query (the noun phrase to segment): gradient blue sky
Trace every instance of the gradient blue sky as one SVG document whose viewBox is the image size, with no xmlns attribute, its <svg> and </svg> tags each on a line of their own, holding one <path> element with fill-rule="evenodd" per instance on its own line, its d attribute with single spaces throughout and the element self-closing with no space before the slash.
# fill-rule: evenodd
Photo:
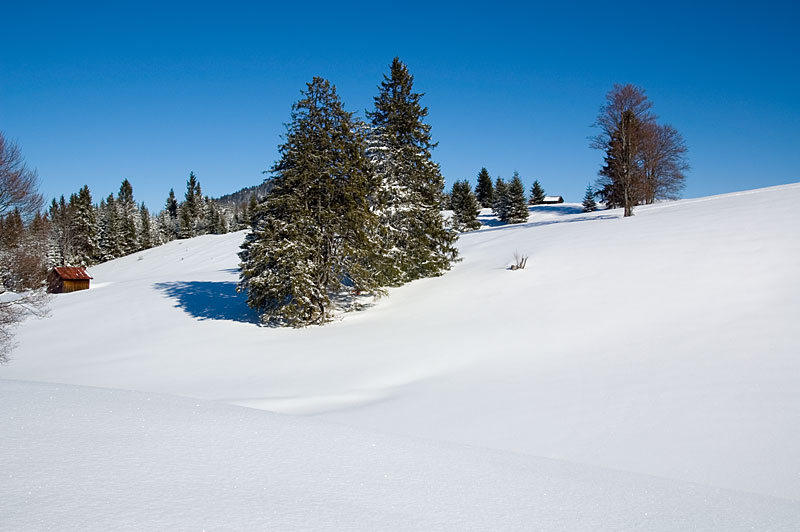
<svg viewBox="0 0 800 532">
<path fill-rule="evenodd" d="M 661 121 L 675 126 L 686 137 L 691 167 L 684 196 L 691 197 L 800 181 L 800 12 L 793 3 L 707 4 L 642 3 L 562 3 L 545 7 L 501 2 L 440 7 L 431 2 L 241 4 L 236 2 L 161 4 L 6 2 L 0 11 L 0 130 L 19 144 L 30 166 L 39 170 L 42 192 L 49 198 L 89 185 L 95 200 L 117 191 L 123 177 L 132 182 L 136 199 L 160 210 L 171 186 L 182 196 L 190 169 L 196 173 L 206 194 L 216 196 L 258 183 L 275 160 L 290 108 L 313 75 L 331 79 L 348 109 L 364 115 L 393 56 L 407 63 L 430 111 L 428 122 L 439 146 L 433 153 L 447 181 L 475 177 L 483 165 L 495 177 L 519 172 L 527 187 L 537 177 L 548 192 L 578 202 L 600 166 L 602 154 L 587 147 L 598 110 L 613 83 L 634 83 L 645 88 Z"/>
</svg>

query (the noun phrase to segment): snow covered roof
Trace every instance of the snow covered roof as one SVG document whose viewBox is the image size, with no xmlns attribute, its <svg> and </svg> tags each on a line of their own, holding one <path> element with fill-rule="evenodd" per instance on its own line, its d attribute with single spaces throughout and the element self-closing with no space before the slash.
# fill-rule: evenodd
<svg viewBox="0 0 800 532">
<path fill-rule="evenodd" d="M 560 196 L 545 196 L 543 200 L 545 202 L 556 202 L 563 201 L 563 198 Z"/>
<path fill-rule="evenodd" d="M 93 278 L 88 274 L 83 267 L 55 267 L 54 269 L 61 279 L 68 280 L 88 280 Z"/>
</svg>

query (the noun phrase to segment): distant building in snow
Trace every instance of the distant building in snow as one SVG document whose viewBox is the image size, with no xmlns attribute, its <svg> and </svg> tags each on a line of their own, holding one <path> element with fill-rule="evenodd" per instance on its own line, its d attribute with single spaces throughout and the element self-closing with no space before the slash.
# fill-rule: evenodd
<svg viewBox="0 0 800 532">
<path fill-rule="evenodd" d="M 545 196 L 542 202 L 542 204 L 559 204 L 564 202 L 563 197 L 561 196 Z"/>
<path fill-rule="evenodd" d="M 65 293 L 88 289 L 90 288 L 90 280 L 92 279 L 83 267 L 54 267 L 47 276 L 48 292 L 53 293 Z"/>
</svg>

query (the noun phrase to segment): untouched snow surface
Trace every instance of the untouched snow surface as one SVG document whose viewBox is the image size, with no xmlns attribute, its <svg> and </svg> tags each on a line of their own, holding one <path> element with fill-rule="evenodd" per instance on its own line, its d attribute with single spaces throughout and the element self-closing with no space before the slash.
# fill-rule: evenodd
<svg viewBox="0 0 800 532">
<path fill-rule="evenodd" d="M 622 219 L 619 210 L 582 214 L 578 205 L 532 207 L 529 223 L 505 227 L 484 215 L 485 227 L 459 239 L 463 260 L 442 278 L 421 280 L 394 290 L 369 310 L 350 314 L 328 326 L 294 330 L 260 327 L 235 288 L 238 249 L 243 233 L 178 241 L 92 268 L 92 290 L 55 296 L 50 319 L 26 322 L 18 331 L 19 346 L 0 378 L 85 385 L 179 395 L 319 419 L 301 420 L 201 402 L 219 416 L 221 428 L 240 419 L 347 435 L 348 441 L 377 437 L 425 459 L 454 452 L 452 484 L 441 469 L 431 476 L 441 504 L 475 473 L 486 475 L 472 496 L 509 497 L 484 490 L 509 483 L 520 501 L 531 497 L 541 515 L 564 516 L 562 503 L 539 498 L 535 474 L 513 473 L 522 463 L 551 464 L 553 480 L 569 484 L 568 471 L 596 479 L 596 489 L 579 493 L 573 502 L 600 510 L 609 501 L 604 494 L 654 483 L 664 488 L 663 504 L 676 509 L 692 490 L 686 482 L 749 493 L 730 494 L 731 508 L 752 504 L 767 531 L 797 521 L 800 500 L 800 340 L 795 329 L 800 317 L 800 183 L 759 190 L 637 208 L 634 218 Z M 72 446 L 71 432 L 56 429 L 46 443 L 10 452 L 24 457 L 32 471 L 54 459 L 60 441 Z M 734 530 L 723 521 L 715 529 L 707 508 L 699 499 L 686 506 L 686 528 L 673 523 L 672 529 Z M 632 529 L 659 529 L 636 521 L 636 504 L 625 518 L 592 528 L 590 514 L 563 530 Z M 89 392 L 60 386 L 64 400 L 74 394 L 75 414 L 101 422 L 104 405 L 85 398 Z M 33 401 L 26 424 L 44 430 L 57 421 Z M 531 256 L 526 270 L 508 271 L 515 251 Z M 153 442 L 173 454 L 168 415 L 163 434 Z M 228 437 L 208 423 L 209 448 Z M 503 522 L 536 529 L 522 514 Z M 350 452 L 333 442 L 330 460 Z M 351 429 L 311 423 L 324 420 L 349 425 Z M 52 469 L 56 481 L 67 482 L 67 472 Z M 510 465 L 492 470 L 489 456 Z M 297 514 L 294 530 L 310 529 Z M 136 395 L 124 395 L 131 416 Z M 382 468 L 393 464 L 391 453 L 380 458 Z M 150 488 L 167 490 L 162 476 Z M 449 503 L 461 505 L 461 495 L 456 491 Z M 294 482 L 308 481 L 301 467 Z M 306 445 L 290 438 L 286 447 Z M 244 462 L 250 451 L 240 447 Z"/>
<path fill-rule="evenodd" d="M 5 453 L 0 494 L 0 529 L 10 531 L 39 530 L 108 531 L 112 530 L 329 531 L 503 531 L 592 532 L 630 530 L 663 531 L 795 531 L 800 518 L 800 506 L 794 502 L 476 448 L 380 435 L 302 418 L 289 418 L 261 411 L 188 399 L 114 390 L 0 380 L 0 397 L 4 414 L 0 418 Z"/>
</svg>

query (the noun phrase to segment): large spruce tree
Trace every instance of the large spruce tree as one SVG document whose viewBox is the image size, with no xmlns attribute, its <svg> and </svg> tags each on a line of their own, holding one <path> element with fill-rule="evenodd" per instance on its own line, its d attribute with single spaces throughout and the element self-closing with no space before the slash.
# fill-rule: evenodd
<svg viewBox="0 0 800 532">
<path fill-rule="evenodd" d="M 378 217 L 370 209 L 369 198 L 374 196 L 377 184 L 365 154 L 365 139 L 355 126 L 352 114 L 345 111 L 333 85 L 317 76 L 307 86 L 302 98 L 293 106 L 284 144 L 279 147 L 281 158 L 272 169 L 272 192 L 251 213 L 252 227 L 240 251 L 241 265 L 239 290 L 246 290 L 248 304 L 259 312 L 263 322 L 299 326 L 324 322 L 332 316 L 336 299 L 356 293 L 380 291 L 374 261 L 380 254 L 377 236 Z"/>
<path fill-rule="evenodd" d="M 132 184 L 126 179 L 121 184 L 117 199 L 118 223 L 119 223 L 121 255 L 126 255 L 138 251 L 139 247 L 138 233 L 139 217 L 138 207 L 134 200 Z"/>
<path fill-rule="evenodd" d="M 394 58 L 374 100 L 374 110 L 367 113 L 370 123 L 369 157 L 382 186 L 373 206 L 381 220 L 386 261 L 381 269 L 386 284 L 399 284 L 419 278 L 439 275 L 449 268 L 458 253 L 454 246 L 457 234 L 448 229 L 440 211 L 443 199 L 444 181 L 438 165 L 432 161 L 431 151 L 436 145 L 432 140 L 429 126 L 424 121 L 429 111 L 419 103 L 423 94 L 413 91 L 413 77 L 399 58 Z"/>
<path fill-rule="evenodd" d="M 481 207 L 487 208 L 491 208 L 493 204 L 493 186 L 492 181 L 487 169 L 485 167 L 480 170 L 477 179 L 477 184 L 475 192 Z"/>
</svg>

